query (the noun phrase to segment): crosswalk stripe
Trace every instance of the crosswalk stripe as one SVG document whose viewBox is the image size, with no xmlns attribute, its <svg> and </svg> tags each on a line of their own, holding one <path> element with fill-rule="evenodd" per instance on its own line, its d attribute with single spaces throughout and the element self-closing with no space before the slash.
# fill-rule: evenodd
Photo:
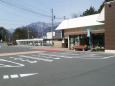
<svg viewBox="0 0 115 86">
<path fill-rule="evenodd" d="M 19 55 L 19 57 L 27 58 L 39 60 L 50 62 L 54 61 L 53 60 L 41 58 L 31 57 L 31 56 Z"/>
</svg>

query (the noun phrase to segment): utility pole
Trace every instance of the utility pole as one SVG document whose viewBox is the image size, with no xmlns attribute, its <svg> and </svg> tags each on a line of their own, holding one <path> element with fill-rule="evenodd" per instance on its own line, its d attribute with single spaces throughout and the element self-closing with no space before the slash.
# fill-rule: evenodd
<svg viewBox="0 0 115 86">
<path fill-rule="evenodd" d="M 38 29 L 38 39 L 39 37 L 39 27 Z M 40 27 L 41 29 L 41 26 Z"/>
<path fill-rule="evenodd" d="M 28 40 L 29 38 L 29 27 L 28 29 Z"/>
<path fill-rule="evenodd" d="M 9 44 L 10 42 L 10 28 L 9 30 Z"/>
<path fill-rule="evenodd" d="M 3 41 L 3 36 L 4 38 L 3 33 L 3 28 L 2 30 L 2 40 L 0 41 Z"/>
<path fill-rule="evenodd" d="M 30 32 L 32 31 L 29 30 L 29 26 L 28 29 L 28 40 L 30 37 Z"/>
<path fill-rule="evenodd" d="M 53 9 L 51 9 L 52 17 L 52 25 L 51 29 L 52 35 L 52 47 L 53 45 L 53 22 L 54 18 L 53 13 Z"/>
<path fill-rule="evenodd" d="M 66 20 L 66 16 L 64 16 L 64 20 Z"/>
<path fill-rule="evenodd" d="M 43 24 L 42 35 L 43 40 L 44 38 L 44 22 Z"/>
</svg>

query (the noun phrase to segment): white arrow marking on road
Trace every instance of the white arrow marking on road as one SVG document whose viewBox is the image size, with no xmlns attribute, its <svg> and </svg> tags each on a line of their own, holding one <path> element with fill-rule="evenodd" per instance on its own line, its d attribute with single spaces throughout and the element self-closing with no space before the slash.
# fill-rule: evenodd
<svg viewBox="0 0 115 86">
<path fill-rule="evenodd" d="M 20 77 L 25 77 L 38 74 L 39 73 L 33 73 L 29 74 L 20 74 Z"/>
<path fill-rule="evenodd" d="M 11 79 L 17 78 L 30 76 L 35 75 L 40 73 L 30 73 L 28 74 L 19 74 L 7 75 L 3 75 L 3 79 L 8 79 L 13 78 Z"/>
</svg>

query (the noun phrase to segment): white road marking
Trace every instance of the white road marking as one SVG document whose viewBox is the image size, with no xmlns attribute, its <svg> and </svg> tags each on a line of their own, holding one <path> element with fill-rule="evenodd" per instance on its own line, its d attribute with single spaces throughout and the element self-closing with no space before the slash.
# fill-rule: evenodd
<svg viewBox="0 0 115 86">
<path fill-rule="evenodd" d="M 0 59 L 0 61 L 5 63 L 6 61 L 6 63 L 10 65 L 3 64 L 0 65 L 0 67 L 21 67 L 25 66 L 25 65 L 15 62 L 3 59 Z M 12 63 L 16 65 L 16 66 L 11 65 L 11 62 Z M 9 64 L 9 63 L 10 63 L 10 64 Z"/>
<path fill-rule="evenodd" d="M 69 54 L 67 53 L 58 53 L 61 54 Z"/>
<path fill-rule="evenodd" d="M 59 59 L 61 58 L 56 58 L 48 56 L 43 56 L 44 58 L 55 59 Z"/>
<path fill-rule="evenodd" d="M 39 55 L 42 56 L 40 55 L 45 56 L 56 56 L 58 55 L 47 54 L 38 54 L 38 56 L 39 58 Z"/>
<path fill-rule="evenodd" d="M 79 57 L 79 59 L 106 59 L 115 57 L 115 56 L 101 57 L 99 56 L 101 58 L 91 57 L 92 58 L 88 57 L 81 57 L 83 58 Z"/>
<path fill-rule="evenodd" d="M 51 56 L 55 56 L 63 58 L 73 58 L 86 59 L 106 59 L 110 58 L 115 57 L 115 56 L 111 56 L 105 57 L 99 56 L 99 54 L 88 54 L 84 55 L 80 54 L 72 54 L 70 55 L 74 55 L 78 56 L 79 55 L 83 57 L 74 57 L 62 56 L 55 55 L 49 54 L 43 54 L 46 55 Z M 64 54 L 66 53 L 62 53 L 60 54 Z M 87 57 L 86 58 L 86 56 L 87 56 Z"/>
<path fill-rule="evenodd" d="M 57 58 L 56 55 L 54 56 L 53 54 L 53 58 L 51 55 L 44 55 L 41 57 L 52 59 L 59 59 L 61 58 Z M 54 58 L 55 56 L 56 58 Z M 39 57 L 39 56 L 38 55 L 38 57 Z"/>
<path fill-rule="evenodd" d="M 115 57 L 115 55 L 113 56 L 104 57 L 104 59 L 112 58 Z"/>
<path fill-rule="evenodd" d="M 38 73 L 31 73 L 27 74 L 19 74 L 7 75 L 3 75 L 3 79 L 10 79 L 11 78 L 12 79 L 24 77 L 35 75 L 40 74 Z"/>
<path fill-rule="evenodd" d="M 80 56 L 82 54 L 70 54 L 73 55 Z"/>
<path fill-rule="evenodd" d="M 43 57 L 45 57 L 45 58 L 60 59 L 59 57 L 62 57 L 62 58 L 75 58 L 75 57 L 59 56 L 59 55 L 52 55 L 52 54 L 43 54 L 44 56 Z M 54 56 L 54 57 L 51 57 L 51 56 Z M 56 58 L 53 58 L 56 57 Z M 38 56 L 39 57 L 39 56 Z M 58 57 L 58 58 L 57 58 Z"/>
<path fill-rule="evenodd" d="M 48 58 L 57 59 L 64 58 L 68 58 L 68 59 L 72 58 L 76 58 L 78 57 L 74 57 L 62 56 L 58 55 L 46 54 L 41 54 L 45 56 L 42 57 Z M 54 57 L 50 57 L 50 56 L 54 56 Z M 54 58 L 55 56 L 57 58 Z M 38 56 L 39 58 L 39 55 Z"/>
<path fill-rule="evenodd" d="M 20 74 L 20 77 L 25 77 L 38 74 L 39 73 L 33 73 L 29 74 Z"/>
<path fill-rule="evenodd" d="M 18 78 L 20 77 L 16 74 L 12 75 L 9 76 L 12 78 Z"/>
<path fill-rule="evenodd" d="M 69 57 L 65 56 L 61 56 L 59 57 L 66 58 L 77 58 L 75 57 Z"/>
<path fill-rule="evenodd" d="M 5 64 L 0 64 L 0 66 L 3 66 Z"/>
<path fill-rule="evenodd" d="M 29 56 L 19 55 L 19 57 L 27 58 L 39 60 L 50 62 L 54 61 L 53 60 L 40 58 L 33 57 Z"/>
<path fill-rule="evenodd" d="M 86 58 L 82 57 L 84 58 L 78 58 L 81 59 L 92 59 L 90 60 L 95 59 L 105 59 L 103 58 Z"/>
<path fill-rule="evenodd" d="M 3 78 L 4 79 L 9 79 L 9 76 L 8 75 L 4 75 Z"/>
<path fill-rule="evenodd" d="M 57 60 L 61 58 L 53 58 L 51 59 L 56 59 Z"/>
<path fill-rule="evenodd" d="M 13 58 L 15 60 L 19 60 L 24 62 L 35 63 L 38 61 L 31 61 L 27 59 L 25 60 L 22 58 L 20 58 L 10 57 L 8 58 Z"/>
</svg>

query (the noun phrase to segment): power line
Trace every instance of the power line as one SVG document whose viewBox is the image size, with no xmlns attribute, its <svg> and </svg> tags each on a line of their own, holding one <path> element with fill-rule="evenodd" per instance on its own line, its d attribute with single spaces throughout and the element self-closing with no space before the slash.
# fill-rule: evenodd
<svg viewBox="0 0 115 86">
<path fill-rule="evenodd" d="M 43 4 L 41 5 L 46 7 L 44 8 L 48 8 L 51 9 L 52 7 L 48 4 L 50 3 L 46 3 L 46 0 L 44 3 L 44 0 L 38 0 L 40 1 L 40 5 Z M 37 0 L 35 0 L 35 1 L 36 1 Z M 49 12 L 48 11 L 48 13 L 49 13 Z"/>
<path fill-rule="evenodd" d="M 25 7 L 23 6 L 25 5 L 19 4 L 12 4 L 12 3 L 1 0 L 0 2 L 2 2 L 2 3 L 12 7 L 15 8 L 22 10 L 26 12 L 27 12 L 37 15 L 46 17 L 51 18 L 51 16 L 40 13 L 37 12 L 30 9 L 31 8 Z"/>
<path fill-rule="evenodd" d="M 6 10 L 7 11 L 7 14 L 9 12 L 11 14 L 16 16 L 18 16 L 19 19 L 20 18 L 23 17 L 22 19 L 25 21 L 25 20 L 28 20 L 29 19 L 29 21 L 34 21 L 37 20 L 38 21 L 37 19 L 40 19 L 38 17 L 37 18 L 35 16 L 32 16 L 36 18 L 33 18 L 34 20 L 31 20 L 29 18 L 32 18 L 32 17 L 28 17 L 27 19 L 26 17 L 23 17 L 23 15 L 17 15 L 15 12 L 9 10 L 6 10 L 6 9 L 2 11 L 5 11 Z M 0 4 L 2 4 L 3 6 L 6 6 L 9 7 L 10 6 L 11 8 L 16 9 L 15 7 L 12 7 L 13 6 L 7 5 L 8 4 L 0 3 Z M 23 10 L 20 9 L 17 10 L 16 11 L 20 12 L 20 11 L 17 11 L 20 10 L 23 11 Z M 21 12 L 21 13 L 26 13 L 27 14 L 26 12 L 28 11 Z M 44 16 L 41 16 L 41 18 L 45 18 L 46 19 Z M 14 21 L 15 24 L 16 22 L 20 22 L 20 21 Z M 36 16 L 40 16 L 36 14 Z M 9 20 L 13 22 L 13 20 Z M 15 4 L 15 3 L 12 3 L 12 4 Z M 50 17 L 47 17 L 47 18 L 50 18 Z M 18 5 L 17 5 L 18 6 Z M 20 14 L 20 13 L 19 14 Z M 16 15 L 15 15 L 16 14 Z M 9 16 L 9 15 L 8 15 Z M 14 18 L 13 19 L 14 19 Z M 26 19 L 25 18 L 26 18 Z M 4 20 L 5 21 L 5 20 Z M 7 22 L 7 21 L 6 21 Z M 22 21 L 23 22 L 23 21 Z"/>
<path fill-rule="evenodd" d="M 32 21 L 36 21 L 22 16 L 24 16 L 19 15 L 11 11 L 5 9 L 1 9 L 3 11 L 11 14 L 14 15 L 21 19 L 21 21 L 17 21 L 18 20 L 0 19 L 0 22 L 2 20 L 3 21 L 9 22 L 9 21 L 14 21 L 14 22 L 28 22 L 28 19 Z M 21 19 L 21 18 L 23 18 Z M 22 20 L 23 19 L 23 21 Z M 37 19 L 37 18 L 36 19 Z"/>
<path fill-rule="evenodd" d="M 35 7 L 36 6 L 30 5 L 32 4 L 25 3 L 25 2 L 20 0 L 20 2 L 24 3 L 24 5 L 29 6 L 40 11 L 46 13 L 50 13 L 46 11 L 45 11 Z"/>
</svg>

